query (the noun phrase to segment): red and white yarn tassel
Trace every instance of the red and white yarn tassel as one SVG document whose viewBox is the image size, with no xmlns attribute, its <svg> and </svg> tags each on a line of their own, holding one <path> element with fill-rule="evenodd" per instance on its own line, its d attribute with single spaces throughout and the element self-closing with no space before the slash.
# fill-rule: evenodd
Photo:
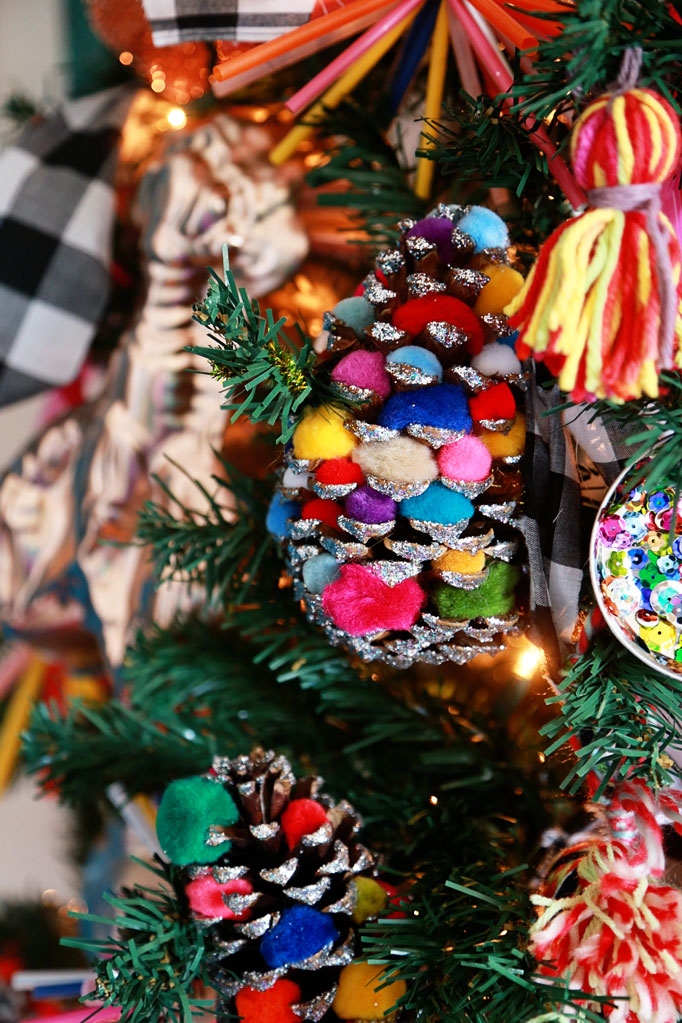
<svg viewBox="0 0 682 1023">
<path fill-rule="evenodd" d="M 682 834 L 682 791 L 667 789 L 655 795 L 639 780 L 619 784 L 605 814 L 611 833 L 609 837 L 595 837 L 576 862 L 576 890 L 566 898 L 546 886 L 542 893 L 531 897 L 541 913 L 531 931 L 531 949 L 539 964 L 539 973 L 548 978 L 569 980 L 572 988 L 614 1001 L 600 1009 L 611 1023 L 676 1023 L 682 1013 L 682 892 L 659 881 L 665 870 L 662 823 L 671 822 Z"/>
</svg>

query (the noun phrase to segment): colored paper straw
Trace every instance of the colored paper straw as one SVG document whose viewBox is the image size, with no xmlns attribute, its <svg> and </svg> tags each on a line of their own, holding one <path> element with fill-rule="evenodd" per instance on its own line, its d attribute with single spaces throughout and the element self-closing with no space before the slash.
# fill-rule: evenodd
<svg viewBox="0 0 682 1023">
<path fill-rule="evenodd" d="M 276 165 L 281 164 L 293 154 L 297 148 L 315 129 L 317 123 L 324 119 L 325 109 L 337 107 L 341 102 L 383 57 L 412 22 L 417 12 L 413 11 L 359 59 L 308 112 L 306 118 L 310 123 L 296 125 L 271 152 L 270 161 Z"/>
<path fill-rule="evenodd" d="M 435 25 L 438 9 L 438 0 L 427 0 L 425 6 L 421 8 L 404 41 L 397 68 L 390 87 L 390 104 L 392 111 L 398 109 L 406 93 L 430 42 Z"/>
<path fill-rule="evenodd" d="M 293 48 L 299 47 L 327 34 L 343 26 L 375 13 L 378 18 L 380 10 L 392 5 L 396 0 L 352 0 L 348 4 L 329 13 L 313 20 L 274 39 L 254 47 L 216 65 L 212 71 L 216 81 L 222 82 L 253 67 L 258 66 L 284 54 Z"/>
<path fill-rule="evenodd" d="M 40 695 L 45 673 L 45 665 L 41 659 L 34 656 L 21 679 L 16 685 L 11 696 L 0 731 L 0 794 L 4 791 L 11 779 L 19 752 L 21 733 L 28 723 L 32 707 Z"/>
<path fill-rule="evenodd" d="M 40 1017 L 40 1023 L 83 1023 L 92 1017 L 94 1023 L 116 1023 L 120 1017 L 120 1008 L 112 1006 L 102 1007 L 84 1005 L 77 1009 L 57 1014 Z M 35 1018 L 28 1018 L 21 1021 L 21 1023 L 36 1023 Z"/>
<path fill-rule="evenodd" d="M 378 21 L 337 57 L 324 69 L 316 75 L 284 104 L 295 116 L 306 108 L 326 90 L 376 43 L 380 41 L 385 33 L 389 32 L 404 18 L 423 4 L 425 0 L 400 0 L 396 7 Z"/>
<path fill-rule="evenodd" d="M 481 96 L 483 90 L 479 74 L 477 69 L 471 44 L 461 24 L 454 15 L 452 9 L 448 5 L 448 24 L 451 42 L 461 84 L 468 94 L 473 97 Z"/>
<path fill-rule="evenodd" d="M 447 0 L 452 10 L 461 23 L 469 38 L 478 60 L 496 84 L 500 94 L 508 92 L 513 83 L 511 72 L 507 63 L 498 50 L 490 41 L 478 22 L 479 13 L 471 9 L 466 0 Z M 536 125 L 529 135 L 534 143 L 548 158 L 548 166 L 550 171 L 573 207 L 577 209 L 586 202 L 586 195 L 575 180 L 563 159 L 557 155 L 556 147 L 549 137 L 543 125 L 537 125 L 533 118 L 527 118 L 526 127 Z"/>
<path fill-rule="evenodd" d="M 507 11 L 492 0 L 470 0 L 471 4 L 478 10 L 493 28 L 506 36 L 515 47 L 521 50 L 528 50 L 537 48 L 537 39 L 524 27 Z"/>
<path fill-rule="evenodd" d="M 361 32 L 373 24 L 381 13 L 370 8 L 369 12 L 359 16 L 353 21 L 329 30 L 324 34 L 294 47 L 279 55 L 268 59 L 252 62 L 250 67 L 237 73 L 222 81 L 212 80 L 212 91 L 216 96 L 223 97 L 235 92 L 266 76 L 297 63 L 308 57 Z M 268 45 L 264 43 L 250 51 L 245 51 L 223 63 L 238 61 L 242 65 L 241 57 L 259 50 Z"/>
<path fill-rule="evenodd" d="M 441 0 L 431 46 L 424 115 L 426 120 L 436 120 L 440 117 L 446 72 L 449 41 L 446 0 Z M 426 199 L 430 196 L 435 166 L 434 162 L 425 156 L 418 157 L 415 181 L 415 193 L 419 198 Z M 421 148 L 431 148 L 434 144 L 422 133 Z"/>
</svg>

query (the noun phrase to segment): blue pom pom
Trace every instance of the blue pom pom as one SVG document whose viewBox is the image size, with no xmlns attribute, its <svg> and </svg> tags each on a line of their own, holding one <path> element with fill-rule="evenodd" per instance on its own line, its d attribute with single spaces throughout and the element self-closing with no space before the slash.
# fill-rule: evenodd
<svg viewBox="0 0 682 1023">
<path fill-rule="evenodd" d="M 448 429 L 470 431 L 472 424 L 466 396 L 462 388 L 456 385 L 443 384 L 414 391 L 396 393 L 388 400 L 378 416 L 378 423 L 382 426 L 393 429 L 402 429 L 412 423 Z"/>
<path fill-rule="evenodd" d="M 306 588 L 310 593 L 317 594 L 322 593 L 326 586 L 340 577 L 340 568 L 335 558 L 329 552 L 310 557 L 303 565 L 302 570 L 303 580 Z"/>
<path fill-rule="evenodd" d="M 284 911 L 277 925 L 263 936 L 260 946 L 261 955 L 271 970 L 299 963 L 333 944 L 339 934 L 330 916 L 306 906 L 295 906 Z"/>
<path fill-rule="evenodd" d="M 287 520 L 300 516 L 300 506 L 297 502 L 283 498 L 281 494 L 275 493 L 270 503 L 266 518 L 266 528 L 271 534 L 279 539 L 286 539 L 288 535 L 287 524 Z"/>
<path fill-rule="evenodd" d="M 475 241 L 475 252 L 488 248 L 507 248 L 509 244 L 509 239 L 506 225 L 500 217 L 490 209 L 480 206 L 473 206 L 470 210 L 456 225 L 458 229 L 468 234 Z"/>
<path fill-rule="evenodd" d="M 351 296 L 338 302 L 332 311 L 333 315 L 348 326 L 359 336 L 375 321 L 375 314 L 373 306 L 362 296 Z"/>
<path fill-rule="evenodd" d="M 463 495 L 448 488 L 437 481 L 431 484 L 423 494 L 400 502 L 399 507 L 400 514 L 407 518 L 414 519 L 424 522 L 435 522 L 445 525 L 450 525 L 473 516 L 474 512 L 474 507 L 471 501 Z"/>
<path fill-rule="evenodd" d="M 413 366 L 425 373 L 436 377 L 440 381 L 442 377 L 442 367 L 436 355 L 424 347 L 410 345 L 395 350 L 389 353 L 386 359 L 387 363 L 398 363 Z"/>
</svg>

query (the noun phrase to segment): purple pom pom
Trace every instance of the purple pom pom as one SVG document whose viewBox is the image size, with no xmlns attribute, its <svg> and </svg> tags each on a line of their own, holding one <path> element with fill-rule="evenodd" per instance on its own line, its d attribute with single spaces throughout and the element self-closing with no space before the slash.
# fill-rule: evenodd
<svg viewBox="0 0 682 1023">
<path fill-rule="evenodd" d="M 347 515 L 355 519 L 368 524 L 378 524 L 394 520 L 396 516 L 396 505 L 392 498 L 379 493 L 368 486 L 361 486 L 352 492 L 346 500 L 345 506 Z"/>
<path fill-rule="evenodd" d="M 417 222 L 407 233 L 407 237 L 417 236 L 422 237 L 436 245 L 441 259 L 448 263 L 452 262 L 454 258 L 454 253 L 451 236 L 454 225 L 450 219 L 439 217 L 428 217 Z"/>
</svg>

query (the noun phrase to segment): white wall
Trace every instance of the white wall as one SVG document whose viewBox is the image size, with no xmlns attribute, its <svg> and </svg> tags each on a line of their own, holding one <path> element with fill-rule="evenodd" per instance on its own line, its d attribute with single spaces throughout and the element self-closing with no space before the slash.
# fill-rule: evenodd
<svg viewBox="0 0 682 1023">
<path fill-rule="evenodd" d="M 9 93 L 19 90 L 28 94 L 37 100 L 56 100 L 64 95 L 62 70 L 65 47 L 61 0 L 0 0 L 0 101 L 4 101 Z"/>
</svg>

